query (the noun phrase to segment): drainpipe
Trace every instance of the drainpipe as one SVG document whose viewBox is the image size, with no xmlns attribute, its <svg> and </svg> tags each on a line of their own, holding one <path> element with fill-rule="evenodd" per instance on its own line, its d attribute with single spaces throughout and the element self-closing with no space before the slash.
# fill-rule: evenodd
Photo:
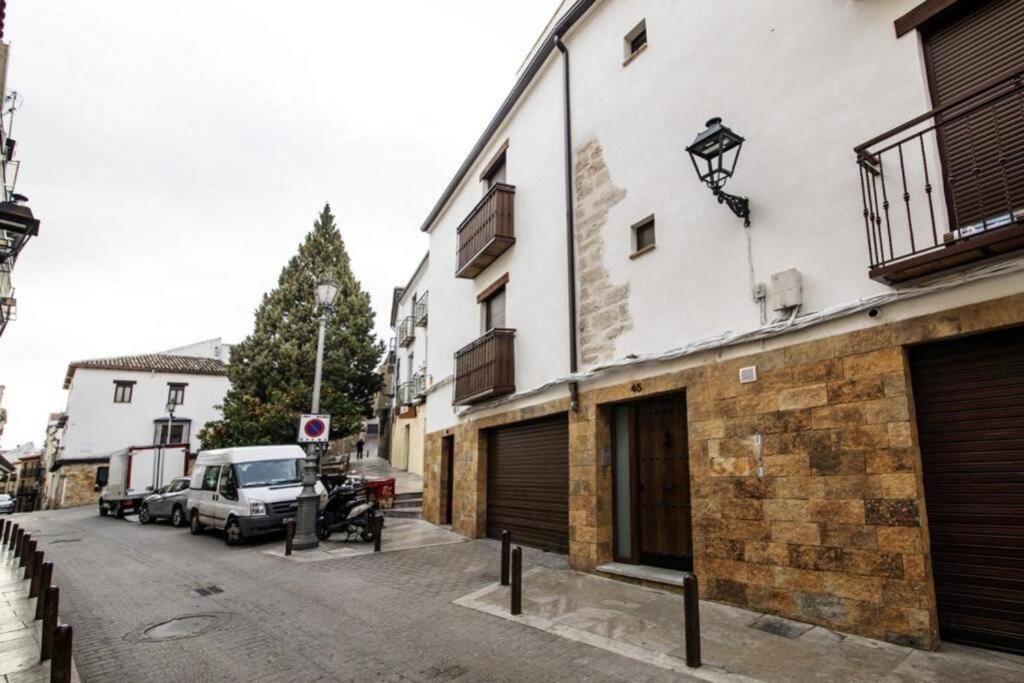
<svg viewBox="0 0 1024 683">
<path fill-rule="evenodd" d="M 574 230 L 573 182 L 570 86 L 570 69 L 569 52 L 557 33 L 554 38 L 554 44 L 562 55 L 563 75 L 565 182 L 567 267 L 570 373 L 574 375 L 578 372 L 577 353 L 577 327 L 576 286 Z M 569 383 L 571 409 L 575 412 L 579 411 L 578 384 L 575 380 Z"/>
</svg>

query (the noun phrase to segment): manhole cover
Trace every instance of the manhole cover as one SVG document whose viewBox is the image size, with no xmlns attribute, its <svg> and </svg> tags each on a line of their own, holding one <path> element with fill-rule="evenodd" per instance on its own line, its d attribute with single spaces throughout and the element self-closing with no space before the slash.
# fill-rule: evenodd
<svg viewBox="0 0 1024 683">
<path fill-rule="evenodd" d="M 202 635 L 226 623 L 230 618 L 230 614 L 198 614 L 179 617 L 160 623 L 144 627 L 126 635 L 125 639 L 134 642 L 156 642 L 192 638 Z"/>
</svg>

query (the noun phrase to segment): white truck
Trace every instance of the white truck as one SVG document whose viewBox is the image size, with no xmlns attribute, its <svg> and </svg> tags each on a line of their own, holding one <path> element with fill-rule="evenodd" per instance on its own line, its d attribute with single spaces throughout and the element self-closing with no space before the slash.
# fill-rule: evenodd
<svg viewBox="0 0 1024 683">
<path fill-rule="evenodd" d="M 108 482 L 101 492 L 99 502 L 99 515 L 104 516 L 110 514 L 116 517 L 138 513 L 142 500 L 173 479 L 187 474 L 188 456 L 188 444 L 170 444 L 168 445 L 136 446 L 116 451 L 110 455 Z"/>
</svg>

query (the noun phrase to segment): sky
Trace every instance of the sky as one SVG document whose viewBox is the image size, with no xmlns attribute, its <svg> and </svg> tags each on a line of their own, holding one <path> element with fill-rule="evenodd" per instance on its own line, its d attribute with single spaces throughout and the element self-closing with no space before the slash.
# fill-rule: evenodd
<svg viewBox="0 0 1024 683">
<path fill-rule="evenodd" d="M 235 343 L 251 331 L 255 308 L 298 246 L 324 203 L 330 201 L 358 279 L 371 296 L 379 335 L 387 336 L 391 288 L 405 283 L 428 247 L 419 227 L 514 82 L 518 68 L 558 4 L 557 0 L 294 0 L 178 0 L 174 3 L 131 0 L 8 0 L 4 39 L 12 45 L 7 85 L 25 98 L 12 127 L 21 166 L 17 187 L 41 222 L 40 234 L 24 248 L 12 275 L 19 310 L 0 340 L 0 376 L 8 418 L 0 449 L 43 440 L 48 414 L 65 409 L 64 375 L 69 361 L 158 351 L 213 337 Z"/>
</svg>

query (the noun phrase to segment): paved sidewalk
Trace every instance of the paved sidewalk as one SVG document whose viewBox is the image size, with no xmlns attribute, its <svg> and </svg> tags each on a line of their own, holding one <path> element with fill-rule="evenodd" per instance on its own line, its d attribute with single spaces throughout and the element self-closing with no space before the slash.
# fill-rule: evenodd
<svg viewBox="0 0 1024 683">
<path fill-rule="evenodd" d="M 987 683 L 1024 681 L 1024 657 L 944 643 L 932 653 L 830 631 L 824 628 L 705 601 L 700 607 L 703 667 L 691 670 L 685 666 L 682 596 L 575 571 L 538 567 L 523 574 L 523 614 L 513 618 L 509 613 L 509 588 L 493 585 L 456 600 L 457 604 L 679 673 L 714 681 L 914 681 L 983 681 Z"/>
<path fill-rule="evenodd" d="M 23 579 L 25 569 L 18 566 L 21 559 L 15 559 L 11 550 L 5 544 L 0 551 L 0 683 L 33 683 L 50 681 L 50 662 L 40 663 L 40 653 L 41 623 L 34 620 L 36 609 L 36 600 L 28 597 L 30 581 Z M 73 680 L 78 681 L 77 673 L 73 670 Z"/>
<path fill-rule="evenodd" d="M 467 542 L 467 538 L 419 519 L 388 518 L 382 536 L 381 553 L 424 548 L 440 545 L 458 544 Z M 321 541 L 318 548 L 304 551 L 294 551 L 291 556 L 285 556 L 283 544 L 262 551 L 266 554 L 297 562 L 313 562 L 359 556 L 373 553 L 373 543 L 343 541 L 344 534 L 335 534 L 326 541 Z"/>
<path fill-rule="evenodd" d="M 423 481 L 420 476 L 403 470 L 392 468 L 388 461 L 378 457 L 366 458 L 357 461 L 353 455 L 349 468 L 350 473 L 366 477 L 391 477 L 395 478 L 396 494 L 423 492 Z"/>
</svg>

